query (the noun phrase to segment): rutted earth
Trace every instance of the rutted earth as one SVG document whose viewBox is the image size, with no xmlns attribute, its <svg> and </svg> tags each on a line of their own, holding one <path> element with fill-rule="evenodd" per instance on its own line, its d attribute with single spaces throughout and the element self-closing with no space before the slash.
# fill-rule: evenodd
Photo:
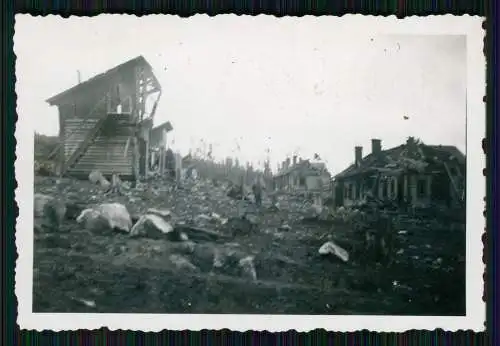
<svg viewBox="0 0 500 346">
<path fill-rule="evenodd" d="M 279 210 L 270 208 L 271 202 L 265 198 L 263 207 L 252 215 L 251 227 L 241 221 L 241 202 L 226 196 L 227 187 L 203 181 L 184 184 L 183 188 L 175 189 L 170 182 L 156 181 L 118 193 L 105 194 L 99 186 L 83 181 L 36 177 L 35 192 L 54 197 L 68 205 L 65 215 L 59 227 L 42 225 L 35 219 L 34 276 L 34 312 L 226 313 L 325 314 L 463 314 L 465 305 L 463 260 L 459 255 L 464 225 L 422 218 L 416 219 L 401 217 L 395 222 L 398 239 L 395 260 L 391 268 L 366 260 L 350 222 L 304 222 L 301 218 L 309 212 L 299 197 L 285 196 L 279 200 Z M 83 209 L 111 202 L 123 203 L 135 222 L 151 208 L 171 211 L 176 218 L 171 222 L 175 229 L 186 235 L 188 239 L 169 239 L 165 237 L 131 237 L 128 233 L 87 228 L 75 220 Z M 321 256 L 317 250 L 330 239 L 350 253 L 346 262 L 333 255 Z"/>
</svg>

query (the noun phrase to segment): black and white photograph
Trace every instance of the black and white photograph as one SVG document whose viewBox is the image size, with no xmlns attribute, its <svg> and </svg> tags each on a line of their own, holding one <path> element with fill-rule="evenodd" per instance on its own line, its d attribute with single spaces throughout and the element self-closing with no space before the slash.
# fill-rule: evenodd
<svg viewBox="0 0 500 346">
<path fill-rule="evenodd" d="M 486 162 L 480 145 L 485 133 L 485 67 L 481 17 L 414 17 L 403 19 L 364 16 L 283 18 L 268 16 L 151 16 L 101 15 L 89 18 L 17 15 L 14 40 L 18 121 L 16 127 L 16 198 L 19 208 L 16 230 L 16 290 L 21 328 L 63 330 L 106 327 L 139 330 L 226 328 L 234 330 L 349 330 L 400 331 L 411 329 L 484 330 L 485 316 L 483 297 L 483 251 L 485 178 L 481 174 Z"/>
</svg>

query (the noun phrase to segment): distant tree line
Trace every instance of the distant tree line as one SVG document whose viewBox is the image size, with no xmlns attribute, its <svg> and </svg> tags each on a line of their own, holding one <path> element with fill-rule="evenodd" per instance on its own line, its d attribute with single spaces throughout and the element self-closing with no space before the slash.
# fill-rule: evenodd
<svg viewBox="0 0 500 346">
<path fill-rule="evenodd" d="M 265 181 L 272 179 L 272 175 L 268 161 L 264 165 L 264 170 L 254 168 L 252 164 L 248 162 L 244 165 L 240 164 L 239 160 L 228 157 L 224 160 L 216 161 L 215 159 L 206 157 L 205 158 L 189 155 L 184 158 L 184 161 L 183 165 L 186 167 L 190 166 L 196 168 L 197 171 L 200 177 L 207 179 L 214 179 L 222 181 L 229 181 L 235 184 L 240 184 L 242 180 L 250 186 L 257 178 L 262 177 Z"/>
<path fill-rule="evenodd" d="M 34 154 L 36 160 L 47 160 L 48 156 L 54 151 L 59 144 L 59 140 L 58 136 L 48 136 L 40 134 L 35 131 L 34 144 Z"/>
</svg>

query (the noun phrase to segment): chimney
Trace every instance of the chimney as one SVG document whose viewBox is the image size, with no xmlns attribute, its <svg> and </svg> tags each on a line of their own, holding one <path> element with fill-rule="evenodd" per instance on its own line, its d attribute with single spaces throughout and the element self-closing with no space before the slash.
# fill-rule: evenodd
<svg viewBox="0 0 500 346">
<path fill-rule="evenodd" d="M 362 159 L 362 147 L 360 146 L 356 146 L 355 149 L 355 165 L 358 167 Z"/>
<path fill-rule="evenodd" d="M 290 166 L 291 161 L 290 158 L 287 158 L 286 161 L 286 168 L 287 170 Z"/>
<path fill-rule="evenodd" d="M 294 155 L 293 158 L 293 165 L 296 165 L 297 163 L 297 155 Z"/>
<path fill-rule="evenodd" d="M 285 170 L 286 168 L 286 160 L 282 161 L 282 170 Z"/>
<path fill-rule="evenodd" d="M 382 150 L 381 145 L 381 140 L 379 139 L 372 139 L 372 154 L 380 154 Z"/>
</svg>

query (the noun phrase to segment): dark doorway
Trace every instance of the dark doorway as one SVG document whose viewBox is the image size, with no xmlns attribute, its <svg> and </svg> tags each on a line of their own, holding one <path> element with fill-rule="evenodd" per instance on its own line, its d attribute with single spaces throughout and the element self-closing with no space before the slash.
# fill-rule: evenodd
<svg viewBox="0 0 500 346">
<path fill-rule="evenodd" d="M 438 174 L 433 176 L 431 184 L 431 193 L 433 200 L 441 202 L 447 204 L 445 205 L 450 205 L 451 201 L 451 195 L 450 182 L 449 177 L 445 174 Z"/>
</svg>

